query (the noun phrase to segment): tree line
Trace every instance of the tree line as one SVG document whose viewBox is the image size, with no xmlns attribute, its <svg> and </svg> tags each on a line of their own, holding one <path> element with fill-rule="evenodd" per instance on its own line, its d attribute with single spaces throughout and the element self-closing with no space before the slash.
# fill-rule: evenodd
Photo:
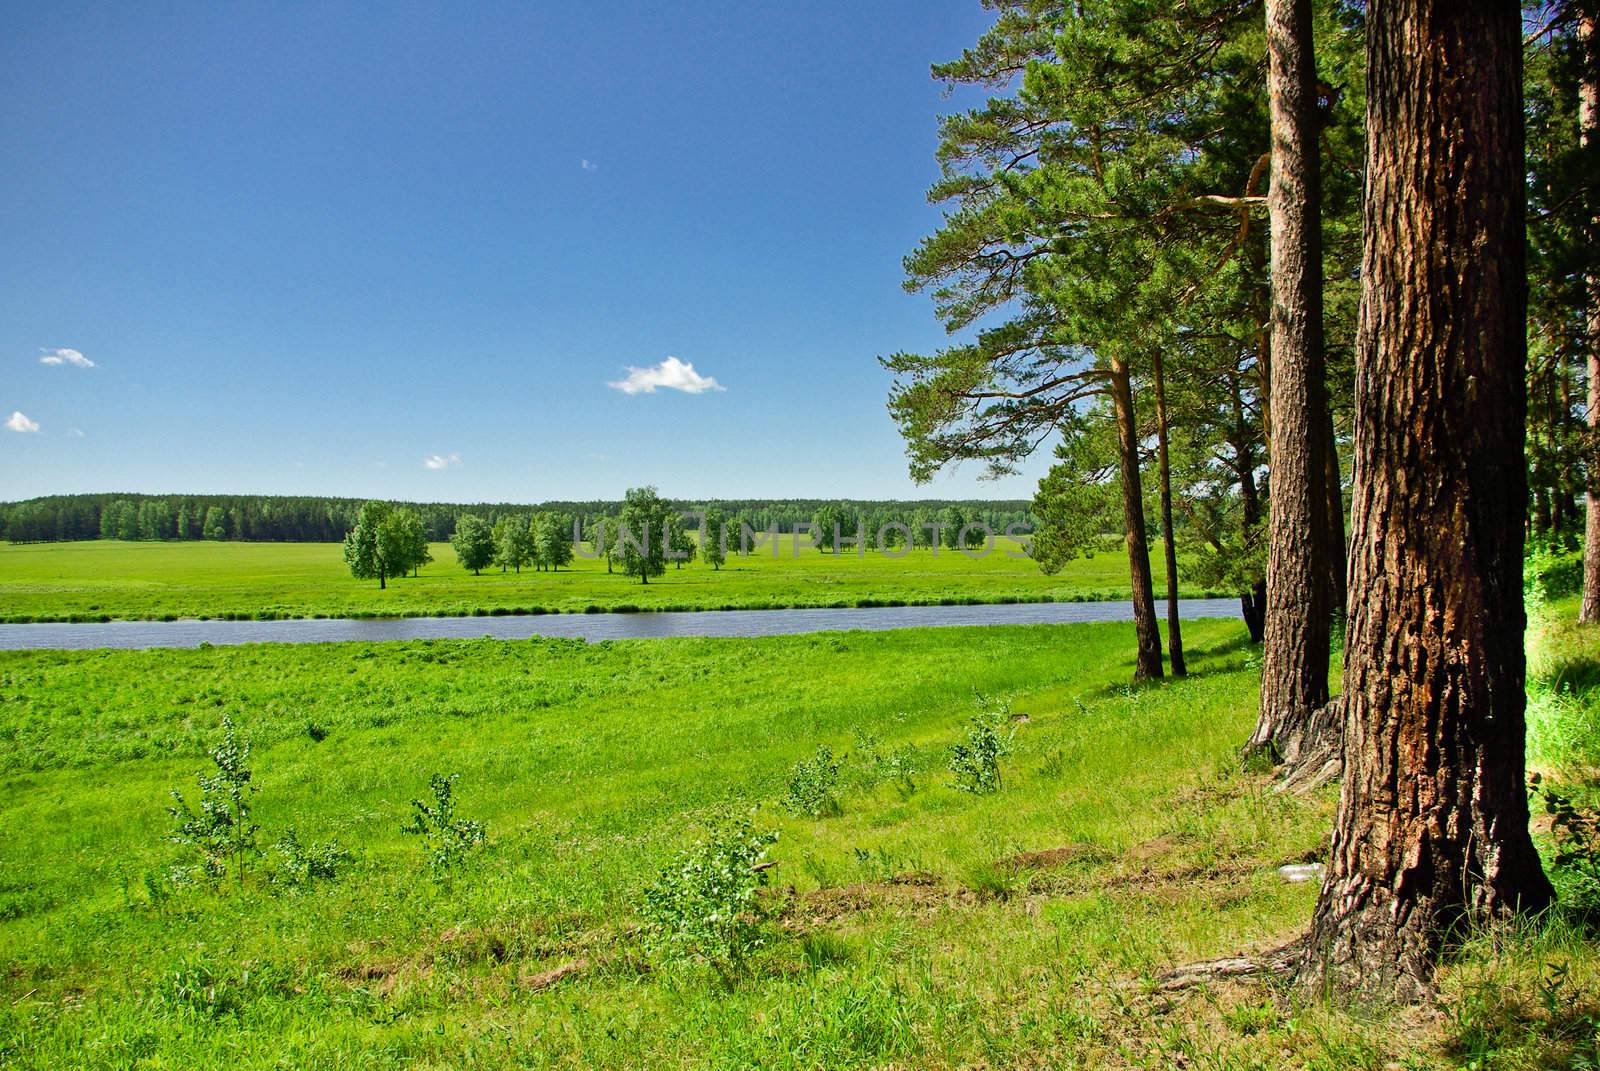
<svg viewBox="0 0 1600 1071">
<path fill-rule="evenodd" d="M 330 497 L 242 495 L 231 496 L 87 494 L 52 496 L 0 504 L 0 536 L 13 543 L 106 539 L 123 540 L 198 540 L 339 542 L 356 526 L 366 499 Z M 681 508 L 704 511 L 714 509 L 754 530 L 790 533 L 814 519 L 821 508 L 832 507 L 866 521 L 874 533 L 889 519 L 912 525 L 954 509 L 970 519 L 981 519 L 998 533 L 1009 525 L 1031 523 L 1030 505 L 1026 500 L 849 500 L 795 499 L 778 500 L 730 499 L 680 501 Z M 539 504 L 484 503 L 468 504 L 389 502 L 416 513 L 430 542 L 449 541 L 461 516 L 473 515 L 493 526 L 505 518 L 520 518 L 525 524 L 537 513 L 560 513 L 576 519 L 586 535 L 596 517 L 617 516 L 624 501 L 547 501 Z"/>
<path fill-rule="evenodd" d="M 669 562 L 677 568 L 699 559 L 719 570 L 729 554 L 751 554 L 779 531 L 774 521 L 766 530 L 756 530 L 745 517 L 727 513 L 719 506 L 694 507 L 663 498 L 654 486 L 630 489 L 616 510 L 589 516 L 586 524 L 578 515 L 543 509 L 528 516 L 504 514 L 493 521 L 470 512 L 457 517 L 449 541 L 460 565 L 478 576 L 487 567 L 520 573 L 523 567 L 556 571 L 574 561 L 577 543 L 587 543 L 587 554 L 604 561 L 608 571 L 638 578 L 642 584 L 665 573 Z M 882 509 L 853 508 L 846 502 L 823 503 L 810 519 L 790 526 L 810 535 L 817 551 L 839 553 L 852 546 L 861 551 L 916 547 L 974 548 L 984 546 L 997 534 L 1026 532 L 1025 513 L 946 506 L 942 509 L 922 508 L 903 515 Z M 376 579 L 384 589 L 389 578 L 413 574 L 432 560 L 424 520 L 415 508 L 374 500 L 363 504 L 350 531 L 344 536 L 344 558 L 355 579 Z M 1005 522 L 1009 528 L 996 533 L 985 517 Z"/>
<path fill-rule="evenodd" d="M 1161 6 L 1110 0 L 993 0 L 994 21 L 971 49 L 932 70 L 941 82 L 984 90 L 984 102 L 941 119 L 934 200 L 944 220 L 905 260 L 908 289 L 926 291 L 956 342 L 935 352 L 880 357 L 895 379 L 888 401 L 919 481 L 960 460 L 1006 474 L 1049 442 L 1056 462 L 1035 496 L 1036 558 L 1049 570 L 1087 551 L 1109 527 L 1123 534 L 1134 597 L 1136 679 L 1187 671 L 1176 605 L 1180 545 L 1207 586 L 1232 585 L 1264 664 L 1257 727 L 1244 750 L 1272 758 L 1291 783 L 1342 773 L 1345 782 L 1322 896 L 1296 965 L 1306 985 L 1417 998 L 1458 924 L 1541 908 L 1552 896 L 1530 839 L 1524 775 L 1523 553 L 1527 542 L 1585 543 L 1584 620 L 1600 620 L 1600 207 L 1600 72 L 1591 3 L 1519 5 L 1498 0 L 1213 0 Z M 1150 562 L 1151 528 L 1167 538 L 1167 632 L 1164 652 Z M 1330 638 L 1335 620 L 1344 625 L 1344 696 L 1329 702 Z"/>
</svg>

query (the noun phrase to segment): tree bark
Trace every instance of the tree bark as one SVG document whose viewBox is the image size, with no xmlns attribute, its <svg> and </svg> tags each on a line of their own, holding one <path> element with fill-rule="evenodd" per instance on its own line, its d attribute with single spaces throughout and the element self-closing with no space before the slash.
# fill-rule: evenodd
<svg viewBox="0 0 1600 1071">
<path fill-rule="evenodd" d="M 1585 338 L 1587 385 L 1587 410 L 1586 419 L 1589 441 L 1587 473 L 1583 583 L 1579 620 L 1584 623 L 1600 623 L 1600 275 L 1592 272 L 1585 277 L 1587 308 Z M 1580 144 L 1589 149 L 1600 135 L 1600 41 L 1595 34 L 1595 17 L 1585 13 L 1579 20 L 1578 34 L 1583 60 L 1579 100 Z M 1596 195 L 1593 173 L 1587 171 L 1585 179 L 1591 230 L 1591 252 L 1600 238 L 1600 196 Z"/>
<path fill-rule="evenodd" d="M 1152 361 L 1157 439 L 1160 506 L 1166 573 L 1168 631 L 1168 647 L 1171 671 L 1174 676 L 1186 676 L 1186 669 L 1180 623 L 1177 559 L 1174 540 L 1169 452 L 1169 428 L 1165 394 L 1164 359 L 1158 351 L 1152 351 Z"/>
<path fill-rule="evenodd" d="M 1128 366 L 1121 358 L 1110 359 L 1110 385 L 1119 437 L 1119 457 L 1126 540 L 1130 565 L 1133 611 L 1138 651 L 1134 680 L 1159 679 L 1164 675 L 1161 642 L 1154 606 L 1153 585 L 1147 541 L 1140 470 L 1139 441 Z"/>
<path fill-rule="evenodd" d="M 1274 751 L 1293 767 L 1302 748 L 1324 743 L 1308 739 L 1313 712 L 1328 700 L 1329 595 L 1328 530 L 1325 456 L 1329 427 L 1324 374 L 1320 154 L 1311 0 L 1266 0 L 1266 14 L 1273 155 L 1268 201 L 1271 224 L 1271 485 L 1264 658 L 1258 722 L 1246 748 Z"/>
<path fill-rule="evenodd" d="M 1521 24 L 1517 5 L 1501 0 L 1377 0 L 1368 8 L 1368 127 L 1362 310 L 1357 348 L 1351 595 L 1345 674 L 1344 780 L 1329 862 L 1300 973 L 1303 985 L 1408 1001 L 1428 996 L 1436 959 L 1463 923 L 1543 908 L 1552 896 L 1530 836 L 1524 765 L 1524 614 L 1521 579 L 1527 477 L 1523 445 L 1526 419 L 1523 143 L 1521 100 Z"/>
</svg>

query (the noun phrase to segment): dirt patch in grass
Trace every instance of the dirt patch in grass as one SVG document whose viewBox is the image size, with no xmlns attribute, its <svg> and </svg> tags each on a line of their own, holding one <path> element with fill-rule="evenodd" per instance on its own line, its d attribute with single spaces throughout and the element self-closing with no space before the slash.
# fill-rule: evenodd
<svg viewBox="0 0 1600 1071">
<path fill-rule="evenodd" d="M 893 876 L 886 880 L 819 889 L 802 895 L 795 895 L 791 889 L 778 912 L 779 918 L 787 925 L 800 928 L 830 922 L 853 914 L 884 907 L 922 912 L 931 911 L 948 904 L 965 904 L 975 902 L 975 897 L 969 889 L 948 886 L 936 875 L 923 871 L 914 871 Z"/>
<path fill-rule="evenodd" d="M 1078 861 L 1097 862 L 1105 861 L 1112 857 L 1107 851 L 1094 845 L 1078 843 L 1044 850 L 1023 852 L 999 860 L 996 865 L 1004 869 L 1015 871 L 1050 869 Z"/>
<path fill-rule="evenodd" d="M 580 958 L 537 973 L 519 976 L 518 983 L 522 988 L 531 992 L 535 992 L 550 988 L 573 976 L 587 970 L 590 964 L 588 958 Z"/>
</svg>

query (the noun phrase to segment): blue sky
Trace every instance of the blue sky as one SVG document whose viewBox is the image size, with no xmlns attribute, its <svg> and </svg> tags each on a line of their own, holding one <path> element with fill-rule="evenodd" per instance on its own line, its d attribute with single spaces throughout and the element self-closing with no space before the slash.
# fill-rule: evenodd
<svg viewBox="0 0 1600 1071">
<path fill-rule="evenodd" d="M 989 18 L 976 0 L 874 0 L 864 3 L 747 3 L 10 5 L 0 53 L 0 236 L 0 498 L 90 490 L 317 493 L 455 500 L 617 497 L 630 484 L 655 483 L 671 496 L 1030 496 L 1043 459 L 1021 478 L 985 483 L 972 467 L 920 488 L 909 481 L 876 355 L 942 343 L 927 297 L 902 292 L 900 259 L 939 218 L 922 196 L 932 177 L 937 115 L 954 107 L 927 69 L 973 42 Z"/>
</svg>

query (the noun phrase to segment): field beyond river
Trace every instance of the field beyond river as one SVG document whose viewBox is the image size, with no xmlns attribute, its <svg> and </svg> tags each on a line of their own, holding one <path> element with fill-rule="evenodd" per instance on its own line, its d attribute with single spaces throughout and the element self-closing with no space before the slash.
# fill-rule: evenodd
<svg viewBox="0 0 1600 1071">
<path fill-rule="evenodd" d="M 391 579 L 387 588 L 351 578 L 336 543 L 150 542 L 103 541 L 0 545 L 0 622 L 244 618 L 448 616 L 653 610 L 702 610 L 1107 600 L 1129 597 L 1129 566 L 1119 547 L 1074 562 L 1055 576 L 1045 576 L 1014 540 L 1000 539 L 992 552 L 913 549 L 896 558 L 880 552 L 831 554 L 784 536 L 775 553 L 769 544 L 743 556 L 731 555 L 720 570 L 695 560 L 648 583 L 607 571 L 603 561 L 578 556 L 571 567 L 555 572 L 486 570 L 478 577 L 460 567 L 448 543 L 432 544 L 433 561 L 418 576 Z M 1157 590 L 1164 590 L 1163 556 L 1152 548 Z M 1229 594 L 1184 584 L 1185 598 Z"/>
</svg>

